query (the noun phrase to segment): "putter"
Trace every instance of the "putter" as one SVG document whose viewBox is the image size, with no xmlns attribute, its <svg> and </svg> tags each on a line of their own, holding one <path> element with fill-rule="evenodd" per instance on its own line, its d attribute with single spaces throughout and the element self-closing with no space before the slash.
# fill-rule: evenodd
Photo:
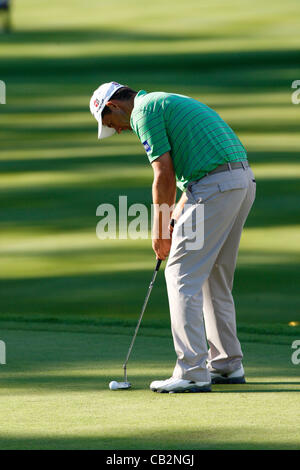
<svg viewBox="0 0 300 470">
<path fill-rule="evenodd" d="M 127 364 L 134 344 L 141 322 L 148 302 L 155 280 L 161 264 L 162 260 L 158 259 L 156 265 L 146 296 L 144 302 L 142 309 L 135 331 L 134 335 L 130 344 L 128 352 L 125 361 L 123 365 L 124 375 L 124 382 L 115 382 L 117 381 L 110 382 L 109 387 L 112 390 L 123 389 L 127 389 L 131 388 L 131 383 L 127 379 Z M 174 227 L 175 221 L 174 219 L 171 219 L 170 226 Z"/>
</svg>

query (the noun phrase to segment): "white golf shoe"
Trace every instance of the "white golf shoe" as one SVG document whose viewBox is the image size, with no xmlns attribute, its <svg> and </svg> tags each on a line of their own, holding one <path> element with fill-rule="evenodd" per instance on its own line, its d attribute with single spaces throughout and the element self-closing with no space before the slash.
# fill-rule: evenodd
<svg viewBox="0 0 300 470">
<path fill-rule="evenodd" d="M 190 392 L 194 393 L 205 392 L 211 392 L 211 386 L 210 382 L 198 382 L 187 380 L 175 378 L 172 377 L 166 380 L 157 381 L 153 381 L 150 385 L 150 389 L 155 392 L 164 393 L 177 393 Z"/>
<path fill-rule="evenodd" d="M 214 384 L 242 384 L 246 383 L 244 369 L 242 365 L 241 366 L 241 367 L 233 372 L 225 374 L 214 372 L 210 372 L 211 379 L 211 383 Z"/>
</svg>

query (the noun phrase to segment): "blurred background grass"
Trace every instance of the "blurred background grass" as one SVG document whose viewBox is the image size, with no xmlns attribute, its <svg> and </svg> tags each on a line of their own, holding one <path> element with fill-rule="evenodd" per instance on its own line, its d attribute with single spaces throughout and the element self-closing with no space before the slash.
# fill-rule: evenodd
<svg viewBox="0 0 300 470">
<path fill-rule="evenodd" d="M 100 83 L 113 80 L 126 84 L 137 90 L 177 92 L 187 94 L 213 107 L 234 129 L 248 150 L 249 158 L 257 178 L 257 199 L 246 226 L 242 240 L 234 290 L 240 332 L 278 332 L 294 335 L 300 329 L 287 327 L 290 321 L 299 319 L 300 244 L 299 195 L 300 162 L 299 108 L 291 102 L 291 82 L 300 78 L 299 27 L 299 0 L 251 1 L 220 0 L 183 2 L 171 0 L 127 1 L 116 0 L 109 7 L 105 1 L 53 0 L 49 2 L 14 0 L 12 14 L 13 32 L 0 35 L 0 78 L 7 84 L 7 104 L 0 107 L 0 157 L 1 179 L 0 190 L 1 320 L 47 320 L 67 322 L 94 322 L 105 325 L 134 325 L 155 264 L 150 240 L 99 240 L 96 236 L 96 207 L 105 201 L 117 205 L 119 195 L 128 195 L 128 205 L 136 202 L 151 205 L 152 171 L 140 143 L 133 134 L 124 134 L 98 143 L 96 122 L 89 112 L 89 96 Z M 169 316 L 165 284 L 161 273 L 145 317 L 145 326 L 169 326 Z"/>
</svg>

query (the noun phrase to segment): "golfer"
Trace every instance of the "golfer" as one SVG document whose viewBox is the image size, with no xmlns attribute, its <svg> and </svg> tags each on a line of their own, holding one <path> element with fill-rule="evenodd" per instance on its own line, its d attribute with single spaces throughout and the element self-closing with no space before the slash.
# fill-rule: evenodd
<svg viewBox="0 0 300 470">
<path fill-rule="evenodd" d="M 152 382 L 150 386 L 151 390 L 159 392 L 210 392 L 212 383 L 246 383 L 242 361 L 243 355 L 236 331 L 236 317 L 232 289 L 239 244 L 243 227 L 254 200 L 256 188 L 254 175 L 248 164 L 246 151 L 237 136 L 215 111 L 198 101 L 189 97 L 172 93 L 136 91 L 115 82 L 101 84 L 90 99 L 90 110 L 98 122 L 98 138 L 101 139 L 126 130 L 134 131 L 143 145 L 154 172 L 153 191 L 154 214 L 152 246 L 157 258 L 164 260 L 169 256 L 165 271 L 170 311 L 172 332 L 177 361 L 171 378 Z M 194 234 L 201 231 L 204 243 L 197 249 L 188 248 L 187 238 L 184 234 L 183 224 L 193 229 Z M 177 221 L 173 230 L 157 208 L 162 203 L 174 208 L 171 217 Z M 197 223 L 196 213 L 201 204 L 204 208 L 203 221 Z M 183 193 L 176 206 L 176 184 Z M 163 236 L 168 228 L 174 232 L 168 237 Z"/>
</svg>

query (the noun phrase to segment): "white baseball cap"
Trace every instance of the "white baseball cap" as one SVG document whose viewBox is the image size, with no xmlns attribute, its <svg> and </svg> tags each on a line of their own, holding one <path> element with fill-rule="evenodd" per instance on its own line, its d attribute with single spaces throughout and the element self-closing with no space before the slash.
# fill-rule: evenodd
<svg viewBox="0 0 300 470">
<path fill-rule="evenodd" d="M 90 100 L 90 108 L 91 114 L 95 117 L 98 122 L 98 139 L 102 139 L 108 137 L 112 135 L 116 132 L 115 129 L 102 125 L 102 112 L 104 108 L 111 97 L 118 89 L 125 86 L 115 82 L 108 82 L 110 83 L 105 83 L 98 87 L 94 92 Z"/>
</svg>

